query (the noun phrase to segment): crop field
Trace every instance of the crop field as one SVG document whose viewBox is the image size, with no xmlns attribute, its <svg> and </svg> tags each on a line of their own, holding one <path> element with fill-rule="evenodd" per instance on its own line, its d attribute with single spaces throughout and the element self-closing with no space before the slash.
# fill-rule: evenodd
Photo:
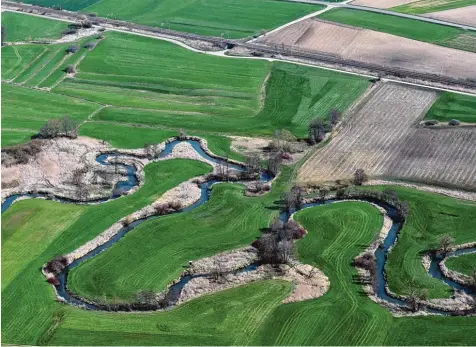
<svg viewBox="0 0 476 347">
<path fill-rule="evenodd" d="M 456 28 L 405 18 L 395 16 L 352 9 L 342 8 L 335 8 L 321 14 L 319 18 L 330 21 L 386 33 L 411 39 L 435 44 L 447 47 L 476 52 L 476 32 L 468 31 Z M 460 42 L 464 39 L 467 43 Z"/>
<path fill-rule="evenodd" d="M 334 107 L 344 112 L 371 84 L 364 78 L 323 70 L 282 63 L 270 63 L 265 61 L 229 59 L 194 53 L 170 43 L 123 34 L 109 33 L 104 41 L 83 60 L 75 77 L 65 79 L 52 91 L 59 93 L 111 105 L 95 115 L 92 119 L 111 122 L 160 126 L 176 129 L 184 128 L 194 131 L 199 131 L 254 135 L 272 135 L 275 129 L 286 128 L 301 137 L 306 136 L 309 122 L 316 117 L 326 118 Z"/>
<path fill-rule="evenodd" d="M 46 6 L 59 6 L 69 10 L 91 13 L 95 13 L 99 16 L 129 21 L 141 24 L 204 35 L 220 37 L 222 35 L 227 38 L 239 38 L 257 35 L 263 30 L 267 31 L 298 18 L 323 8 L 325 6 L 300 3 L 289 3 L 284 1 L 262 0 L 210 0 L 204 1 L 188 0 L 178 2 L 174 0 L 138 0 L 126 2 L 117 0 L 89 0 L 80 2 L 68 0 L 57 1 L 45 0 L 29 0 L 24 2 Z"/>
<path fill-rule="evenodd" d="M 132 196 L 96 207 L 65 205 L 47 201 L 31 200 L 17 203 L 2 218 L 3 225 L 2 262 L 11 266 L 2 268 L 2 317 L 2 335 L 4 343 L 67 345 L 171 345 L 207 345 L 212 340 L 225 345 L 261 345 L 350 345 L 354 344 L 389 345 L 474 344 L 474 317 L 421 317 L 393 318 L 389 312 L 362 295 L 360 286 L 353 279 L 357 271 L 350 265 L 351 260 L 371 242 L 380 228 L 382 217 L 376 209 L 364 203 L 351 202 L 313 208 L 298 213 L 296 219 L 308 229 L 309 234 L 297 243 L 301 261 L 316 265 L 325 272 L 333 284 L 326 295 L 318 299 L 284 305 L 280 303 L 291 289 L 289 284 L 277 281 L 259 282 L 196 299 L 170 311 L 146 314 L 120 314 L 85 311 L 55 302 L 53 291 L 38 273 L 38 267 L 59 252 L 67 252 L 93 237 L 109 224 L 142 205 L 186 177 L 177 177 L 176 173 L 200 174 L 206 167 L 185 160 L 147 165 L 146 186 Z M 253 239 L 260 225 L 267 223 L 275 212 L 267 207 L 274 205 L 272 196 L 257 204 L 240 194 L 241 188 L 231 185 L 215 186 L 209 205 L 204 205 L 200 217 L 207 220 L 201 231 L 208 237 L 214 237 L 207 230 L 211 223 L 216 223 L 228 213 L 221 225 L 226 227 L 227 241 L 221 244 L 222 251 Z M 162 256 L 160 263 L 139 262 L 140 254 L 134 250 L 142 247 L 141 234 L 149 240 L 161 238 L 162 233 L 174 233 L 162 241 L 173 246 L 177 241 L 177 230 L 165 217 L 154 235 L 149 228 L 137 229 L 121 241 L 130 244 L 129 250 L 116 245 L 132 259 L 127 265 L 143 264 L 129 275 L 141 282 L 158 270 L 167 276 L 174 271 L 180 272 L 183 264 L 198 255 L 195 247 L 185 247 L 171 259 Z M 413 224 L 426 236 L 450 227 L 450 218 L 438 212 L 448 208 L 461 216 L 458 220 L 469 222 L 470 206 L 457 200 L 401 188 L 393 188 L 411 203 Z M 229 217 L 246 211 L 253 213 L 257 224 L 247 225 Z M 418 250 L 433 242 L 429 242 L 404 250 L 409 254 L 404 258 L 419 259 Z M 280 194 L 289 180 L 289 171 L 284 173 L 272 194 Z M 463 242 L 472 235 L 460 233 L 454 237 Z M 97 258 L 104 262 L 113 248 Z M 201 252 L 207 253 L 209 245 L 203 240 Z M 407 334 L 409 328 L 420 330 L 421 334 Z M 457 231 L 462 231 L 465 225 L 457 222 Z M 409 227 L 403 230 L 403 235 L 413 233 Z M 424 228 L 425 221 L 430 222 L 431 229 Z M 211 216 L 216 209 L 218 214 L 215 221 Z M 216 232 L 215 238 L 226 237 Z M 106 279 L 98 278 L 99 283 L 105 283 Z M 186 241 L 185 233 L 178 238 Z M 420 261 L 418 271 L 424 271 Z"/>
<path fill-rule="evenodd" d="M 472 189 L 476 188 L 476 128 L 459 128 L 433 129 L 417 127 L 417 123 L 422 119 L 437 97 L 436 92 L 405 87 L 384 82 L 374 90 L 371 97 L 344 125 L 337 136 L 325 147 L 315 152 L 300 170 L 298 178 L 301 181 L 333 181 L 338 178 L 350 178 L 356 169 L 363 168 L 371 177 L 394 178 L 433 184 L 465 186 Z"/>
<path fill-rule="evenodd" d="M 449 269 L 453 270 L 466 275 L 471 276 L 476 269 L 476 253 L 471 253 L 473 254 L 468 254 L 457 257 L 451 258 L 446 261 L 446 264 Z"/>
<path fill-rule="evenodd" d="M 469 25 L 476 26 L 476 5 L 471 6 L 463 7 L 436 12 L 432 12 L 425 14 L 425 16 L 442 20 L 446 20 L 452 22 Z"/>
<path fill-rule="evenodd" d="M 2 26 L 7 27 L 7 36 L 5 41 L 13 42 L 49 39 L 57 39 L 61 37 L 61 33 L 67 28 L 68 24 L 64 22 L 25 15 L 17 13 L 4 11 L 6 12 L 2 12 L 1 20 Z"/>
<path fill-rule="evenodd" d="M 471 5 L 476 5 L 476 0 L 420 0 L 418 1 L 413 1 L 407 4 L 402 5 L 394 7 L 391 7 L 393 11 L 412 14 L 423 14 L 433 12 L 437 12 L 444 11 L 461 8 L 462 9 Z"/>
<path fill-rule="evenodd" d="M 476 78 L 476 53 L 465 52 L 372 30 L 356 28 L 310 19 L 308 19 L 287 27 L 263 37 L 260 41 L 270 45 L 282 44 L 299 48 L 333 54 L 345 59 L 419 72 L 443 75 L 461 79 Z"/>
<path fill-rule="evenodd" d="M 447 122 L 452 119 L 456 119 L 463 122 L 476 123 L 476 97 L 447 92 L 443 92 L 438 98 L 437 100 L 430 109 L 425 117 L 427 119 L 433 119 L 444 122 Z"/>
</svg>

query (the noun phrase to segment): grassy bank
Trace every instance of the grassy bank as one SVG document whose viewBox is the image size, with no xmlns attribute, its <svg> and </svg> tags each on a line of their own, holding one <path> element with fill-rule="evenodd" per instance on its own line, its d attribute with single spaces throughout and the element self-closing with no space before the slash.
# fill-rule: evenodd
<svg viewBox="0 0 476 347">
<path fill-rule="evenodd" d="M 432 106 L 424 118 L 437 120 L 443 122 L 447 122 L 452 119 L 456 119 L 463 122 L 476 123 L 476 97 L 447 92 L 443 92 Z"/>
<path fill-rule="evenodd" d="M 466 275 L 471 276 L 476 269 L 476 253 L 471 253 L 473 254 L 468 254 L 457 257 L 449 258 L 446 262 L 447 267 L 450 269 Z"/>
<path fill-rule="evenodd" d="M 352 9 L 342 8 L 336 8 L 323 13 L 319 17 L 325 20 L 382 32 L 420 41 L 431 43 L 443 46 L 475 52 L 476 32 L 468 31 L 452 27 L 411 19 L 384 14 Z"/>
</svg>

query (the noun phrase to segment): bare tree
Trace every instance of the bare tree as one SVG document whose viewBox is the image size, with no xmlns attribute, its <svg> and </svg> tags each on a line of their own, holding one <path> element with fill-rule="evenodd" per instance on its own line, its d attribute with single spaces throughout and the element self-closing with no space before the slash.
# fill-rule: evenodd
<svg viewBox="0 0 476 347">
<path fill-rule="evenodd" d="M 296 185 L 294 185 L 291 190 L 291 194 L 295 195 L 294 196 L 295 207 L 299 210 L 302 206 L 304 198 L 303 197 L 303 189 L 300 187 Z"/>
<path fill-rule="evenodd" d="M 285 209 L 288 214 L 292 213 L 292 212 L 296 207 L 297 203 L 296 202 L 296 197 L 294 193 L 292 192 L 287 192 L 284 197 L 284 201 Z"/>
<path fill-rule="evenodd" d="M 446 256 L 451 249 L 453 248 L 454 244 L 454 238 L 447 234 L 445 234 L 440 238 L 439 247 L 439 251 L 442 255 Z"/>
<path fill-rule="evenodd" d="M 6 26 L 2 25 L 1 26 L 1 45 L 4 46 L 6 41 L 7 41 L 7 30 Z"/>
<path fill-rule="evenodd" d="M 246 158 L 246 163 L 247 169 L 249 173 L 254 174 L 259 173 L 261 169 L 261 158 L 257 155 L 253 155 L 251 156 Z"/>
<path fill-rule="evenodd" d="M 213 280 L 216 282 L 222 281 L 224 278 L 224 270 L 222 264 L 220 260 L 216 255 L 213 259 L 213 267 L 211 272 Z"/>
<path fill-rule="evenodd" d="M 39 132 L 39 136 L 43 138 L 52 138 L 56 137 L 60 134 L 61 128 L 61 120 L 57 119 L 50 119 L 52 120 L 48 120 L 46 124 L 41 128 Z"/>
<path fill-rule="evenodd" d="M 330 114 L 330 121 L 333 126 L 334 126 L 341 120 L 342 114 L 338 110 L 334 109 L 333 109 Z"/>
<path fill-rule="evenodd" d="M 277 250 L 279 253 L 278 258 L 280 263 L 288 263 L 290 259 L 294 252 L 294 245 L 293 241 L 286 240 L 282 240 L 277 243 Z"/>
<path fill-rule="evenodd" d="M 274 233 L 278 233 L 284 227 L 284 223 L 277 215 L 273 221 L 270 227 L 270 231 Z"/>
<path fill-rule="evenodd" d="M 313 144 L 320 142 L 325 138 L 325 133 L 330 130 L 328 125 L 321 119 L 319 118 L 315 118 L 310 122 L 309 127 L 309 141 Z"/>
<path fill-rule="evenodd" d="M 142 290 L 136 293 L 136 299 L 139 304 L 150 306 L 154 306 L 157 305 L 158 301 L 157 300 L 157 296 L 153 291 L 149 290 Z"/>
<path fill-rule="evenodd" d="M 470 278 L 470 282 L 472 287 L 475 292 L 476 290 L 476 268 L 473 268 Z M 475 298 L 475 304 L 476 302 L 476 296 Z"/>
<path fill-rule="evenodd" d="M 282 160 L 279 154 L 273 156 L 268 159 L 267 170 L 274 176 L 276 176 L 278 174 L 282 161 Z"/>
<path fill-rule="evenodd" d="M 319 190 L 319 195 L 321 200 L 325 200 L 327 196 L 328 192 L 329 194 L 329 189 L 325 187 L 324 187 Z"/>
<path fill-rule="evenodd" d="M 359 185 L 361 185 L 368 180 L 368 176 L 367 175 L 363 169 L 357 169 L 354 174 L 354 184 L 361 186 Z"/>
</svg>

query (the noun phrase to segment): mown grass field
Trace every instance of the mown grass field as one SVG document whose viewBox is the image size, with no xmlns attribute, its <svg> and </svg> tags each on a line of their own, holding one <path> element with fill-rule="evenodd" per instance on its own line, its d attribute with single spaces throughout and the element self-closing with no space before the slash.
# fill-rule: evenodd
<svg viewBox="0 0 476 347">
<path fill-rule="evenodd" d="M 424 119 L 432 119 L 444 122 L 447 122 L 452 119 L 456 119 L 463 122 L 476 123 L 476 97 L 447 92 L 443 92 L 432 106 L 426 115 Z"/>
<path fill-rule="evenodd" d="M 2 217 L 3 225 L 2 261 L 11 265 L 2 269 L 2 335 L 4 343 L 67 345 L 207 345 L 211 342 L 224 345 L 422 345 L 475 345 L 475 317 L 433 317 L 393 318 L 389 312 L 367 298 L 354 280 L 356 272 L 349 262 L 374 239 L 383 219 L 378 211 L 366 203 L 350 202 L 318 207 L 299 212 L 296 217 L 310 233 L 296 244 L 302 262 L 317 265 L 331 280 L 331 290 L 320 299 L 284 305 L 280 304 L 291 288 L 290 284 L 277 281 L 264 281 L 207 296 L 190 302 L 168 312 L 141 314 L 122 314 L 90 312 L 57 303 L 52 290 L 37 269 L 51 257 L 71 250 L 93 237 L 109 224 L 153 198 L 168 186 L 179 183 L 186 168 L 196 174 L 206 168 L 201 164 L 195 168 L 189 160 L 157 163 L 147 167 L 146 186 L 133 195 L 107 204 L 92 207 L 64 205 L 46 201 L 24 201 L 18 203 Z M 173 247 L 180 242 L 188 245 L 187 234 L 191 232 L 204 255 L 212 249 L 201 238 L 225 239 L 221 250 L 235 247 L 259 234 L 257 228 L 268 221 L 276 211 L 267 209 L 275 204 L 270 196 L 256 205 L 242 195 L 241 187 L 230 185 L 220 185 L 214 188 L 212 200 L 197 212 L 201 227 L 186 225 L 178 229 L 165 218 L 133 231 L 107 252 L 97 257 L 98 260 L 120 250 L 128 256 L 115 259 L 121 262 L 128 258 L 127 268 L 136 267 L 137 273 L 130 272 L 125 287 L 133 286 L 134 279 L 146 283 L 145 270 L 150 277 L 161 271 L 168 279 L 169 272 L 182 271 L 181 266 L 198 254 L 195 245 L 180 248 L 179 255 L 171 255 L 171 260 L 150 249 L 163 249 L 162 241 Z M 410 194 L 404 189 L 398 189 L 398 193 L 411 200 L 413 213 L 419 214 L 440 205 L 441 196 L 418 192 Z M 275 196 L 284 189 L 290 178 L 287 170 L 271 194 Z M 136 247 L 152 255 L 159 263 L 140 261 Z M 228 216 L 241 215 L 246 209 L 254 222 L 249 224 Z M 222 225 L 212 234 L 208 229 L 220 219 Z M 167 280 L 156 277 L 158 282 L 150 285 L 165 284 Z M 190 217 L 182 214 L 183 221 L 175 221 L 178 226 Z M 410 329 L 417 329 L 419 334 L 407 334 Z M 129 249 L 121 246 L 121 242 L 129 243 Z M 101 287 L 106 281 L 96 277 Z M 454 200 L 453 205 L 466 205 Z M 144 240 L 158 242 L 152 245 Z M 181 177 L 173 177 L 180 171 Z M 215 212 L 216 221 L 210 215 Z"/>
<path fill-rule="evenodd" d="M 308 123 L 315 117 L 326 118 L 333 108 L 344 111 L 367 89 L 370 83 L 363 78 L 317 69 L 281 63 L 270 63 L 265 61 L 229 59 L 194 53 L 170 43 L 151 39 L 116 33 L 109 33 L 104 41 L 83 60 L 79 67 L 79 72 L 74 79 L 66 79 L 52 91 L 111 105 L 93 117 L 97 120 L 112 122 L 158 126 L 176 129 L 184 128 L 193 131 L 215 132 L 248 135 L 272 135 L 276 129 L 287 128 L 302 137 L 306 136 Z"/>
<path fill-rule="evenodd" d="M 473 254 L 468 254 L 456 257 L 449 258 L 446 262 L 447 267 L 452 270 L 459 272 L 466 275 L 471 276 L 476 269 L 476 253 L 471 253 Z"/>
<path fill-rule="evenodd" d="M 65 9 L 75 11 L 79 10 L 86 13 L 97 13 L 99 16 L 129 21 L 141 24 L 204 35 L 231 38 L 241 38 L 259 34 L 263 30 L 269 30 L 313 12 L 320 10 L 324 6 L 299 3 L 291 3 L 268 0 L 209 0 L 205 1 L 185 0 L 178 2 L 174 0 L 139 0 L 126 2 L 117 0 L 88 0 L 79 2 L 70 0 L 55 1 L 49 0 L 29 0 L 25 2 L 47 6 L 59 6 Z"/>
<path fill-rule="evenodd" d="M 431 43 L 447 47 L 471 51 L 475 53 L 476 32 L 474 32 L 442 25 L 389 15 L 345 8 L 335 8 L 321 14 L 319 17 L 325 20 L 382 32 L 420 41 Z"/>
<path fill-rule="evenodd" d="M 423 14 L 427 13 L 447 10 L 469 6 L 476 4 L 476 0 L 421 0 L 398 6 L 391 8 L 393 11 L 411 14 Z"/>
<path fill-rule="evenodd" d="M 5 40 L 7 42 L 29 41 L 45 39 L 56 39 L 60 38 L 63 31 L 68 28 L 68 23 L 60 21 L 43 18 L 5 11 L 6 12 L 2 12 L 1 21 L 2 26 L 6 27 L 7 31 L 7 36 Z"/>
<path fill-rule="evenodd" d="M 2 83 L 2 128 L 23 129 L 37 131 L 45 124 L 47 120 L 54 118 L 60 118 L 65 115 L 69 115 L 74 119 L 80 122 L 84 120 L 100 106 L 94 103 L 76 98 L 25 88 Z"/>
</svg>

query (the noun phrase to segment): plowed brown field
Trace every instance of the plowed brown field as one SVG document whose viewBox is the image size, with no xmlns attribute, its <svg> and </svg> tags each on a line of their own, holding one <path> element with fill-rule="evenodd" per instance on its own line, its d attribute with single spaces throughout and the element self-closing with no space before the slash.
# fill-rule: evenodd
<svg viewBox="0 0 476 347">
<path fill-rule="evenodd" d="M 429 73 L 465 79 L 470 78 L 476 79 L 476 53 L 466 52 L 409 39 L 371 30 L 355 28 L 343 25 L 330 23 L 312 19 L 308 19 L 295 24 L 263 37 L 258 41 L 271 45 L 287 45 L 308 50 L 313 50 L 337 55 L 344 59 L 376 64 L 394 68 L 400 68 L 425 73 Z"/>
<path fill-rule="evenodd" d="M 314 153 L 299 171 L 298 180 L 302 182 L 311 182 L 332 181 L 339 178 L 351 178 L 356 169 L 362 168 L 372 177 L 405 179 L 405 180 L 435 184 L 448 184 L 476 189 L 476 128 L 450 128 L 432 129 L 419 127 L 417 124 L 437 97 L 436 92 L 388 83 L 383 83 L 374 90 L 369 98 L 347 122 L 337 136 L 326 146 Z"/>
<path fill-rule="evenodd" d="M 424 14 L 424 16 L 448 21 L 456 23 L 464 24 L 469 25 L 476 25 L 476 5 L 472 6 L 469 6 L 453 9 L 443 11 L 435 12 Z"/>
</svg>

